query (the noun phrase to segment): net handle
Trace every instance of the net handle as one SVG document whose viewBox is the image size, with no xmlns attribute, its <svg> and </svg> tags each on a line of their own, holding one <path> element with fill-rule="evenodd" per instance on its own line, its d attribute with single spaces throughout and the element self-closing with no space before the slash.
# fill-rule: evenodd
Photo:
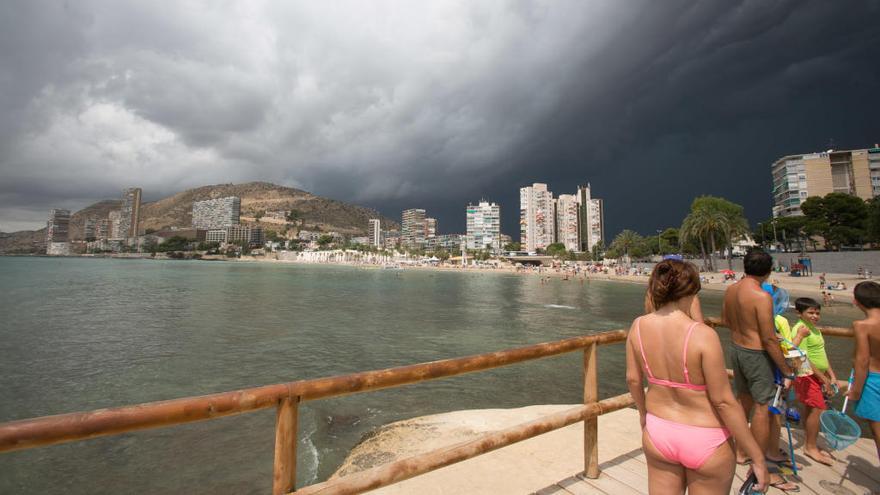
<svg viewBox="0 0 880 495">
<path fill-rule="evenodd" d="M 844 415 L 848 404 L 849 396 L 849 392 L 853 383 L 854 379 L 854 368 L 852 368 L 848 379 L 847 386 L 847 391 L 841 411 Z"/>
</svg>

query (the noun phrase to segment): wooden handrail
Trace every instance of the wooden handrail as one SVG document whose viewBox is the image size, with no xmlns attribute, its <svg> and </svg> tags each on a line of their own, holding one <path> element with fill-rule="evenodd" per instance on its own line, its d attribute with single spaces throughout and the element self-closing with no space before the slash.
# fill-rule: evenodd
<svg viewBox="0 0 880 495">
<path fill-rule="evenodd" d="M 416 461 L 405 459 L 375 472 L 367 484 L 373 488 L 411 477 L 579 421 L 584 420 L 585 473 L 590 477 L 598 477 L 597 434 L 596 416 L 608 412 L 597 398 L 596 346 L 621 342 L 626 340 L 627 330 L 615 330 L 502 351 L 333 377 L 296 381 L 209 395 L 14 421 L 0 424 L 0 453 L 146 429 L 193 422 L 249 412 L 277 406 L 274 494 L 286 493 L 294 489 L 296 476 L 296 447 L 299 402 L 377 390 L 480 371 L 580 350 L 584 351 L 584 405 L 573 412 L 569 411 L 521 425 L 450 449 L 441 449 L 445 454 L 428 453 Z M 852 329 L 820 326 L 824 335 L 853 338 Z M 356 493 L 355 485 L 341 484 L 349 489 L 331 489 L 325 493 Z M 713 327 L 725 326 L 719 318 L 707 318 L 706 323 Z M 318 493 L 316 488 L 308 487 L 304 493 Z M 329 486 L 327 482 L 313 486 Z"/>
<path fill-rule="evenodd" d="M 299 397 L 300 402 L 377 390 L 495 368 L 529 360 L 548 357 L 583 349 L 594 343 L 599 345 L 625 341 L 626 331 L 616 330 L 600 333 L 502 351 L 334 377 L 304 380 L 202 396 L 154 402 L 122 407 L 56 415 L 15 421 L 0 424 L 0 453 L 138 430 L 193 422 L 227 416 L 277 406 L 282 399 Z"/>
<path fill-rule="evenodd" d="M 484 434 L 474 439 L 407 458 L 342 477 L 311 485 L 296 491 L 295 495 L 337 495 L 363 492 L 385 486 L 489 452 L 578 422 L 597 418 L 598 416 L 631 406 L 635 403 L 629 393 L 543 416 L 534 420 L 497 431 Z"/>
</svg>

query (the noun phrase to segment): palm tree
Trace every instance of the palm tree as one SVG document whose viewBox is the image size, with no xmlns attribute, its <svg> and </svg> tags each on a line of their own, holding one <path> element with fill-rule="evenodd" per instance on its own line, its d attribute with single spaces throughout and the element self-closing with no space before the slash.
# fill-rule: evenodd
<svg viewBox="0 0 880 495">
<path fill-rule="evenodd" d="M 637 233 L 631 230 L 624 230 L 616 236 L 612 243 L 612 249 L 623 252 L 625 257 L 629 260 L 629 253 L 643 241 L 642 237 Z"/>
<path fill-rule="evenodd" d="M 728 269 L 732 270 L 732 246 L 733 240 L 741 237 L 749 232 L 749 226 L 747 220 L 740 214 L 730 213 L 723 214 L 725 218 L 722 226 L 726 243 L 728 264 Z"/>
<path fill-rule="evenodd" d="M 692 211 L 685 219 L 680 230 L 681 243 L 683 244 L 692 239 L 697 240 L 700 246 L 705 268 L 711 271 L 715 270 L 714 263 L 710 255 L 716 251 L 716 237 L 724 235 L 728 227 L 728 219 L 723 213 L 709 209 L 704 208 L 700 208 Z M 708 256 L 706 249 L 708 243 L 709 250 Z"/>
</svg>

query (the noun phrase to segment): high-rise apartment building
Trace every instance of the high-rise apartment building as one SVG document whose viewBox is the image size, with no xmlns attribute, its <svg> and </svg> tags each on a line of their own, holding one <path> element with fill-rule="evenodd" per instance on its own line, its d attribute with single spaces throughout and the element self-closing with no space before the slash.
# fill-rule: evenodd
<svg viewBox="0 0 880 495">
<path fill-rule="evenodd" d="M 109 239 L 119 240 L 125 238 L 125 233 L 122 227 L 121 212 L 120 210 L 113 210 L 108 213 L 109 231 Z"/>
<path fill-rule="evenodd" d="M 122 237 L 137 237 L 139 232 L 141 201 L 142 190 L 139 188 L 128 188 L 123 191 L 122 200 L 122 205 L 120 210 L 119 231 Z"/>
<path fill-rule="evenodd" d="M 70 253 L 69 246 L 69 233 L 70 211 L 65 209 L 52 209 L 47 220 L 46 247 L 46 254 L 51 255 L 67 255 Z"/>
<path fill-rule="evenodd" d="M 96 237 L 96 231 L 97 219 L 93 217 L 89 217 L 84 220 L 83 229 L 83 238 L 88 241 L 93 241 Z"/>
<path fill-rule="evenodd" d="M 240 209 L 241 201 L 239 197 L 231 196 L 229 197 L 194 202 L 192 213 L 192 227 L 196 229 L 210 230 L 219 229 L 223 229 L 240 224 Z"/>
<path fill-rule="evenodd" d="M 109 218 L 96 219 L 94 230 L 94 236 L 96 240 L 106 240 L 110 237 L 111 229 L 111 222 Z"/>
<path fill-rule="evenodd" d="M 491 250 L 496 251 L 501 250 L 500 215 L 500 206 L 495 203 L 491 203 L 487 201 L 481 201 L 476 205 L 468 205 L 466 212 L 466 243 L 467 249 L 476 250 L 484 249 L 488 246 Z"/>
<path fill-rule="evenodd" d="M 552 194 L 547 188 L 547 184 L 535 183 L 533 185 L 520 188 L 520 224 L 521 234 L 520 241 L 523 249 L 529 251 L 545 248 L 554 242 L 555 230 L 555 218 Z"/>
<path fill-rule="evenodd" d="M 70 211 L 65 209 L 51 209 L 47 223 L 47 235 L 46 239 L 47 243 L 51 243 L 55 242 L 60 243 L 69 241 L 69 235 Z"/>
<path fill-rule="evenodd" d="M 435 238 L 437 234 L 437 219 L 435 218 L 427 217 L 425 220 L 425 233 L 426 243 Z"/>
<path fill-rule="evenodd" d="M 381 235 L 381 230 L 380 219 L 369 219 L 368 238 L 369 245 L 377 247 L 380 247 L 382 242 Z"/>
<path fill-rule="evenodd" d="M 869 172 L 872 188 L 873 197 L 880 196 L 880 145 L 875 144 L 874 148 L 868 150 L 868 160 Z"/>
<path fill-rule="evenodd" d="M 852 195 L 867 200 L 880 194 L 880 146 L 875 148 L 844 151 L 829 151 L 809 154 L 785 156 L 774 162 L 771 167 L 773 190 L 773 217 L 803 216 L 800 206 L 808 197 L 815 196 L 821 197 L 833 192 L 839 192 Z"/>
<path fill-rule="evenodd" d="M 579 251 L 590 252 L 596 244 L 604 243 L 604 218 L 603 201 L 600 199 L 594 199 L 591 195 L 591 187 L 589 183 L 587 185 L 578 187 L 576 195 L 579 209 L 579 242 L 580 246 Z"/>
<path fill-rule="evenodd" d="M 562 194 L 555 200 L 556 208 L 556 242 L 563 244 L 568 251 L 581 251 L 580 236 L 580 210 L 577 196 L 573 194 Z"/>
<path fill-rule="evenodd" d="M 416 249 L 424 248 L 426 241 L 426 218 L 424 209 L 407 209 L 402 212 L 401 234 L 400 238 L 401 246 L 405 248 Z"/>
</svg>

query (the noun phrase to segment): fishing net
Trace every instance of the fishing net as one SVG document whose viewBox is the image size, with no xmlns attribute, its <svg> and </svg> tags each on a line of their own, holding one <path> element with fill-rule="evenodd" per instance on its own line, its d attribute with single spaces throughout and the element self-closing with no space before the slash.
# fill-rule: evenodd
<svg viewBox="0 0 880 495">
<path fill-rule="evenodd" d="M 855 421 L 842 412 L 835 410 L 827 410 L 820 415 L 820 425 L 826 441 L 830 449 L 837 450 L 841 450 L 847 448 L 858 440 L 861 433 L 861 429 Z"/>
</svg>

